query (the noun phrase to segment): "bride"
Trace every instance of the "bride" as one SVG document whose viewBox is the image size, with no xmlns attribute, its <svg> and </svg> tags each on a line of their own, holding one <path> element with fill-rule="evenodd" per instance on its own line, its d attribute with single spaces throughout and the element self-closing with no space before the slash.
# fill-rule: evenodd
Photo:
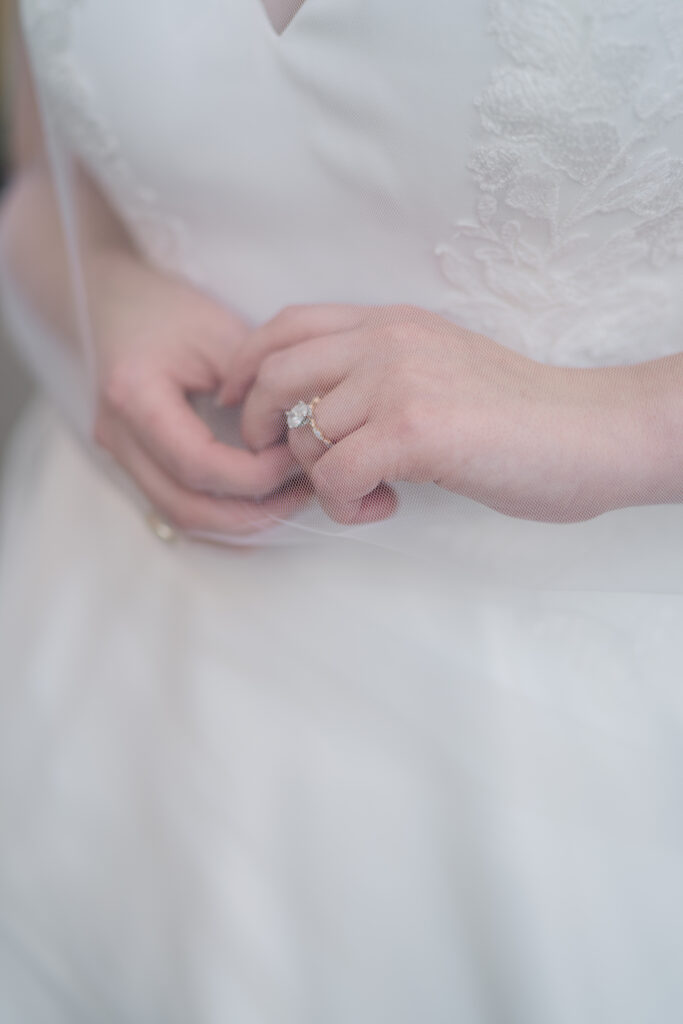
<svg viewBox="0 0 683 1024">
<path fill-rule="evenodd" d="M 1 214 L 4 319 L 43 391 L 17 431 L 5 469 L 0 582 L 0 1018 L 4 1023 L 157 1022 L 472 1024 L 679 1024 L 683 1010 L 683 817 L 683 21 L 676 0 L 424 0 L 199 0 L 22 0 L 15 66 L 15 171 Z"/>
</svg>

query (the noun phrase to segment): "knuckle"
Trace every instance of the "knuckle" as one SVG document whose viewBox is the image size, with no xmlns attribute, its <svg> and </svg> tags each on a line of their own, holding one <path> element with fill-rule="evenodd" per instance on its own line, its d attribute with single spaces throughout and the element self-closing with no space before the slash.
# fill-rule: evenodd
<svg viewBox="0 0 683 1024">
<path fill-rule="evenodd" d="M 387 306 L 383 305 L 373 307 L 369 320 L 370 324 L 380 329 L 390 329 L 397 325 L 408 322 L 413 323 L 424 313 L 416 305 L 409 303 L 400 303 Z"/>
<path fill-rule="evenodd" d="M 114 416 L 125 419 L 131 419 L 145 408 L 145 397 L 147 386 L 150 381 L 149 370 L 138 363 L 129 360 L 111 368 L 100 385 L 99 403 Z"/>
<path fill-rule="evenodd" d="M 391 326 L 390 330 L 392 341 L 402 347 L 407 347 L 409 351 L 414 350 L 416 342 L 416 333 L 418 329 L 414 319 L 402 319 Z"/>
<path fill-rule="evenodd" d="M 424 315 L 422 310 L 417 305 L 410 303 L 403 303 L 396 306 L 396 312 L 401 322 L 409 321 L 413 322 L 419 319 Z"/>
<path fill-rule="evenodd" d="M 285 352 L 279 351 L 269 354 L 263 361 L 259 369 L 257 377 L 259 387 L 269 392 L 274 390 L 282 378 L 282 374 L 287 357 Z"/>
<path fill-rule="evenodd" d="M 343 466 L 337 468 L 336 472 L 337 484 L 337 493 L 349 493 L 353 488 L 353 482 L 359 479 L 362 474 L 366 457 L 365 452 L 357 446 L 344 454 Z M 342 486 L 345 481 L 349 481 L 347 486 L 343 492 Z"/>
<path fill-rule="evenodd" d="M 167 467 L 172 477 L 188 490 L 199 492 L 208 490 L 208 476 L 203 467 L 196 462 L 173 452 L 169 452 L 167 456 Z"/>
<path fill-rule="evenodd" d="M 415 331 L 424 320 L 426 312 L 414 304 L 404 303 L 393 307 L 392 314 L 389 321 L 389 325 L 395 334 L 402 331 L 414 338 Z"/>
<path fill-rule="evenodd" d="M 186 487 L 191 490 L 201 491 L 205 489 L 207 484 L 206 474 L 200 466 L 194 462 L 183 458 L 177 455 L 171 455 L 170 466 L 175 477 Z"/>
<path fill-rule="evenodd" d="M 338 461 L 333 465 L 322 459 L 315 463 L 310 471 L 311 482 L 317 494 L 330 501 L 336 502 L 344 501 L 352 489 L 353 482 L 357 475 L 356 465 L 357 459 L 346 454 L 342 466 Z"/>
<path fill-rule="evenodd" d="M 192 531 L 200 528 L 200 523 L 195 511 L 189 503 L 179 501 L 172 504 L 168 503 L 164 507 L 160 507 L 160 513 L 172 526 L 181 531 Z"/>
<path fill-rule="evenodd" d="M 427 426 L 428 414 L 422 402 L 412 397 L 406 397 L 401 403 L 394 417 L 393 427 L 394 437 L 401 446 L 412 445 L 419 441 L 424 435 Z"/>
<path fill-rule="evenodd" d="M 304 307 L 300 304 L 288 304 L 280 310 L 276 317 L 277 321 L 283 324 L 291 324 L 298 320 L 302 310 Z"/>
</svg>

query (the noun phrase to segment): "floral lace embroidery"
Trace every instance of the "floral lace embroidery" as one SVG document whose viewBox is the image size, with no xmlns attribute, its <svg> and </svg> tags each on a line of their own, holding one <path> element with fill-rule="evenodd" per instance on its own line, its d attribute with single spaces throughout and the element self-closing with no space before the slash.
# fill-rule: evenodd
<svg viewBox="0 0 683 1024">
<path fill-rule="evenodd" d="M 646 359 L 659 323 L 663 332 L 672 297 L 660 269 L 683 256 L 683 159 L 672 156 L 661 140 L 683 113 L 683 8 L 674 0 L 490 0 L 490 27 L 508 61 L 494 71 L 483 94 L 475 101 L 484 135 L 468 162 L 480 192 L 475 218 L 457 220 L 450 241 L 436 247 L 443 271 L 451 286 L 447 312 L 466 326 L 488 333 L 539 360 L 585 365 Z M 653 41 L 652 19 L 657 19 L 662 34 L 661 49 Z M 639 20 L 649 31 L 638 33 Z"/>
<path fill-rule="evenodd" d="M 32 57 L 32 64 L 41 93 L 71 149 L 81 157 L 100 182 L 143 250 L 156 264 L 193 276 L 197 274 L 187 254 L 184 226 L 181 221 L 163 209 L 155 192 L 137 180 L 122 155 L 116 138 L 97 113 L 94 92 L 70 53 L 72 17 L 85 0 L 22 0 L 21 7 L 23 25 Z"/>
</svg>

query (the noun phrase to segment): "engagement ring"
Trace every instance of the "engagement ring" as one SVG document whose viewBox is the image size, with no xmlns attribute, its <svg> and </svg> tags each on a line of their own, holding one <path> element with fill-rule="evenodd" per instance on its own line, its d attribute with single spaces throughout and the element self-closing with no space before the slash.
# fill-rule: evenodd
<svg viewBox="0 0 683 1024">
<path fill-rule="evenodd" d="M 315 396 L 310 404 L 300 400 L 290 409 L 285 411 L 288 429 L 294 429 L 301 426 L 310 425 L 313 432 L 317 439 L 321 441 L 326 447 L 330 447 L 334 443 L 323 434 L 316 422 L 314 414 L 314 408 L 320 400 L 320 396 Z"/>
</svg>

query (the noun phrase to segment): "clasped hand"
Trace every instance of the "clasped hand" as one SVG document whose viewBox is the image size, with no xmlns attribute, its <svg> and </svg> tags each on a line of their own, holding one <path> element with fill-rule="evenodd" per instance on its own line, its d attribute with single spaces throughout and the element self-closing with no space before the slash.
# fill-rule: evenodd
<svg viewBox="0 0 683 1024">
<path fill-rule="evenodd" d="M 254 332 L 232 359 L 222 395 L 229 404 L 243 401 L 242 434 L 254 453 L 272 451 L 286 442 L 329 516 L 342 523 L 357 523 L 389 517 L 396 507 L 394 482 L 435 483 L 511 516 L 547 521 L 573 521 L 591 517 L 627 501 L 622 452 L 631 410 L 621 393 L 616 401 L 607 372 L 561 368 L 541 364 L 420 308 L 409 306 L 369 307 L 317 305 L 288 308 Z M 315 423 L 333 445 L 327 448 L 308 427 L 284 430 L 284 411 L 301 399 L 308 403 L 316 394 Z"/>
<path fill-rule="evenodd" d="M 621 428 L 628 418 L 628 402 L 613 400 L 600 374 L 541 365 L 490 340 L 413 306 L 365 307 L 323 304 L 288 308 L 252 332 L 220 304 L 178 280 L 126 260 L 113 259 L 104 269 L 104 285 L 94 306 L 93 325 L 98 340 L 100 388 L 95 438 L 122 464 L 161 515 L 186 532 L 236 534 L 263 529 L 292 514 L 314 494 L 331 517 L 346 524 L 387 518 L 397 509 L 393 482 L 432 482 L 512 516 L 559 521 L 585 519 L 619 503 L 623 447 Z M 186 397 L 191 392 L 217 392 L 223 405 L 242 405 L 241 424 L 247 449 L 220 444 L 193 410 Z M 327 448 L 308 427 L 286 430 L 284 411 L 301 399 L 308 402 L 317 394 L 316 422 L 333 444 Z"/>
</svg>

